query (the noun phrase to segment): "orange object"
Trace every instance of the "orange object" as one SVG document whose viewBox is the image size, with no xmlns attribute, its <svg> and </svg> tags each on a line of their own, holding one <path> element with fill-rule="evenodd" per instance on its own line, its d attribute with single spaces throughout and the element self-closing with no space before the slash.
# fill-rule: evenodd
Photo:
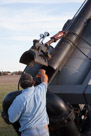
<svg viewBox="0 0 91 136">
<path fill-rule="evenodd" d="M 41 78 L 41 75 L 39 74 L 35 77 Z M 45 75 L 47 79 L 48 82 L 48 77 L 46 73 Z"/>
<path fill-rule="evenodd" d="M 41 75 L 39 74 L 37 75 L 36 76 L 36 77 L 41 78 Z"/>
<path fill-rule="evenodd" d="M 48 126 L 46 124 L 45 128 L 48 130 Z"/>
<path fill-rule="evenodd" d="M 47 79 L 48 82 L 48 77 L 46 73 L 45 75 Z"/>
</svg>

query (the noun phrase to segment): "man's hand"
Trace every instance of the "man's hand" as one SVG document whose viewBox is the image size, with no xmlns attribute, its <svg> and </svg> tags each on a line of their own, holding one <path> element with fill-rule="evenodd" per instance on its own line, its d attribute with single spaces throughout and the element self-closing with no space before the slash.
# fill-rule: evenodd
<svg viewBox="0 0 91 136">
<path fill-rule="evenodd" d="M 48 76 L 46 75 L 46 71 L 44 69 L 40 69 L 39 73 L 41 77 L 41 81 L 46 83 L 48 86 Z"/>
<path fill-rule="evenodd" d="M 44 69 L 40 69 L 39 74 L 42 75 L 40 76 L 45 75 L 46 71 Z"/>
</svg>

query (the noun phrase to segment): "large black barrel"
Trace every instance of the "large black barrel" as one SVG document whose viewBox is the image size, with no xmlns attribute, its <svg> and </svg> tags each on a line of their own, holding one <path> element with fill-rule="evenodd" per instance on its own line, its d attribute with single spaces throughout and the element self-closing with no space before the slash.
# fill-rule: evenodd
<svg viewBox="0 0 91 136">
<path fill-rule="evenodd" d="M 91 28 L 90 30 L 91 26 L 91 18 L 87 23 L 81 36 L 78 44 L 78 47 L 71 56 L 67 62 L 62 69 L 60 66 L 59 71 L 55 77 L 54 81 L 52 82 L 56 82 L 56 85 L 76 85 L 81 84 L 83 83 L 91 68 Z"/>
<path fill-rule="evenodd" d="M 6 123 L 11 124 L 8 119 L 8 110 L 13 101 L 16 97 L 17 96 L 21 94 L 21 91 L 14 91 L 10 93 L 5 96 L 3 101 L 2 104 L 2 114 L 1 112 L 2 117 Z M 14 128 L 18 135 L 19 136 L 22 134 L 18 131 L 20 126 L 19 121 L 18 121 L 14 123 L 12 123 L 13 128 Z"/>
</svg>

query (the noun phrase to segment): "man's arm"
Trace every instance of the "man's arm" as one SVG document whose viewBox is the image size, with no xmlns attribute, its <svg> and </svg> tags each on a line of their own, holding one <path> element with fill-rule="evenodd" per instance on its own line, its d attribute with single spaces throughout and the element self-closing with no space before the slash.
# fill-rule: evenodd
<svg viewBox="0 0 91 136">
<path fill-rule="evenodd" d="M 48 76 L 46 75 L 46 71 L 44 69 L 40 69 L 39 74 L 36 76 L 42 79 L 41 80 L 42 83 L 41 83 L 35 87 L 36 92 L 39 97 L 39 99 L 43 99 L 42 100 L 46 98 L 46 95 L 48 83 Z"/>
<path fill-rule="evenodd" d="M 48 76 L 46 75 L 46 71 L 44 69 L 40 69 L 39 73 L 41 77 L 41 82 L 44 82 L 47 86 L 48 84 Z"/>
</svg>

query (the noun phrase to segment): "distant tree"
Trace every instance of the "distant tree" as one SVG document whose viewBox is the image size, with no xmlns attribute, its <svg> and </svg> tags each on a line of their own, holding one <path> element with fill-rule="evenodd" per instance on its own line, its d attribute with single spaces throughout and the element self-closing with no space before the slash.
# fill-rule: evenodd
<svg viewBox="0 0 91 136">
<path fill-rule="evenodd" d="M 8 72 L 3 72 L 3 75 L 8 75 Z"/>
<path fill-rule="evenodd" d="M 4 75 L 2 74 L 4 73 L 0 71 L 0 76 Z"/>
<path fill-rule="evenodd" d="M 18 71 L 17 74 L 20 75 L 22 74 L 22 71 Z"/>
<path fill-rule="evenodd" d="M 22 71 L 16 71 L 11 74 L 13 75 L 21 75 L 22 73 Z"/>
</svg>

